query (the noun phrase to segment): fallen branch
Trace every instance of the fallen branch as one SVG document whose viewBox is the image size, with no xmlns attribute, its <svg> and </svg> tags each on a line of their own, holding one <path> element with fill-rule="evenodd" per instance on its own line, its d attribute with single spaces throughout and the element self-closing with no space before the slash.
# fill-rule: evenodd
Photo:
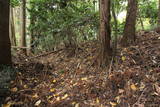
<svg viewBox="0 0 160 107">
<path fill-rule="evenodd" d="M 141 94 L 136 102 L 137 103 L 135 103 L 131 106 L 134 107 L 139 104 L 140 104 L 140 100 L 141 100 L 144 94 L 147 89 L 146 87 Z"/>
<path fill-rule="evenodd" d="M 60 51 L 64 49 L 60 49 L 56 51 L 53 51 L 41 54 L 33 57 L 27 58 L 25 59 L 30 60 L 36 58 L 43 57 L 41 56 L 46 56 L 50 54 L 59 52 Z"/>
<path fill-rule="evenodd" d="M 25 49 L 32 49 L 28 47 L 23 47 L 15 46 L 11 46 L 11 48 L 15 48 L 18 49 L 16 48 Z"/>
</svg>

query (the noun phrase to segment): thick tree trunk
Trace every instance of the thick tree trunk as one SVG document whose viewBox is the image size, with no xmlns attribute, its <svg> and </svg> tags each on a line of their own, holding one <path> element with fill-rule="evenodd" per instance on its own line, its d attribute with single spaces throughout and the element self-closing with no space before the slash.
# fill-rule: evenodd
<svg viewBox="0 0 160 107">
<path fill-rule="evenodd" d="M 0 0 L 0 64 L 5 65 L 11 65 L 11 46 L 9 36 L 9 8 L 10 0 Z"/>
<path fill-rule="evenodd" d="M 22 0 L 21 11 L 21 47 L 26 47 L 26 0 Z M 22 53 L 26 55 L 27 53 L 26 49 L 22 49 Z"/>
<path fill-rule="evenodd" d="M 109 64 L 110 57 L 111 53 L 111 49 L 110 44 L 111 38 L 110 33 L 111 35 L 110 24 L 110 0 L 100 0 L 100 34 L 99 32 L 100 36 L 100 40 L 101 48 L 100 46 L 99 65 L 102 67 L 107 66 L 107 64 Z"/>
<path fill-rule="evenodd" d="M 158 17 L 158 27 L 160 27 L 160 0 L 159 0 L 159 4 Z"/>
<path fill-rule="evenodd" d="M 15 31 L 14 20 L 13 9 L 10 5 L 10 38 L 11 44 L 12 46 L 16 46 L 16 40 Z"/>
<path fill-rule="evenodd" d="M 128 0 L 128 5 L 127 14 L 126 21 L 124 29 L 124 33 L 123 37 L 121 41 L 122 46 L 129 46 L 129 45 L 134 43 L 135 41 L 136 36 L 135 33 L 136 28 L 135 30 L 136 21 L 137 9 L 137 0 Z"/>
</svg>

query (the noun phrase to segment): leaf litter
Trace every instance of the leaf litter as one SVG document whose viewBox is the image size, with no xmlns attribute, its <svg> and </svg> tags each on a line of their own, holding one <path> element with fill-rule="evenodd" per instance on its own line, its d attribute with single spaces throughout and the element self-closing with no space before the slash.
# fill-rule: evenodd
<svg viewBox="0 0 160 107">
<path fill-rule="evenodd" d="M 94 41 L 84 43 L 80 44 L 80 47 L 77 51 L 75 56 L 67 57 L 68 51 L 67 49 L 61 49 L 58 51 L 43 55 L 41 55 L 30 58 L 22 56 L 14 56 L 14 64 L 21 72 L 17 73 L 16 79 L 11 82 L 12 86 L 10 95 L 6 97 L 6 99 L 2 107 L 10 107 L 14 106 L 23 107 L 31 107 L 35 106 L 42 107 L 159 107 L 160 103 L 160 41 L 160 35 L 153 31 L 149 32 L 142 31 L 137 34 L 137 40 L 135 45 L 125 48 L 118 47 L 118 52 L 116 58 L 117 58 L 111 66 L 110 64 L 110 73 L 108 73 L 108 69 L 98 69 L 93 63 L 97 53 L 99 45 Z"/>
</svg>

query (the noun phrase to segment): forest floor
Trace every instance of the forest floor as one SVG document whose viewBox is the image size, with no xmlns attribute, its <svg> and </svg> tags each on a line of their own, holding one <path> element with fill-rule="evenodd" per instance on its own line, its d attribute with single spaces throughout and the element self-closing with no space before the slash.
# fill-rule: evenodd
<svg viewBox="0 0 160 107">
<path fill-rule="evenodd" d="M 140 31 L 137 35 L 137 41 L 135 45 L 127 48 L 118 47 L 118 55 L 116 56 L 117 60 L 109 65 L 109 70 L 105 69 L 101 70 L 94 65 L 93 62 L 97 54 L 98 50 L 98 45 L 94 41 L 85 43 L 80 45 L 80 49 L 78 49 L 75 56 L 70 56 L 67 49 L 63 49 L 46 54 L 41 55 L 32 57 L 25 57 L 18 56 L 14 57 L 14 64 L 17 69 L 22 72 L 18 72 L 15 80 L 11 82 L 11 94 L 6 98 L 5 103 L 2 107 L 10 107 L 11 105 L 14 107 L 32 107 L 36 106 L 41 107 L 159 107 L 160 103 L 160 35 L 153 31 L 147 32 Z"/>
</svg>

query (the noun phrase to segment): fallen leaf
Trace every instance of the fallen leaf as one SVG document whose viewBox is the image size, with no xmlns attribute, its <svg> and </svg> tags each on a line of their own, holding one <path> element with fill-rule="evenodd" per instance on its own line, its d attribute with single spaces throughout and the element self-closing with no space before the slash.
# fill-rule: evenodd
<svg viewBox="0 0 160 107">
<path fill-rule="evenodd" d="M 38 100 L 35 104 L 35 106 L 39 106 L 41 102 L 41 100 Z"/>
<path fill-rule="evenodd" d="M 51 91 L 49 92 L 54 92 L 55 90 L 55 88 L 53 88 L 49 90 Z"/>
<path fill-rule="evenodd" d="M 59 101 L 60 101 L 60 97 L 57 97 L 56 100 Z"/>
<path fill-rule="evenodd" d="M 25 88 L 28 88 L 28 86 L 26 85 L 22 86 Z"/>
<path fill-rule="evenodd" d="M 76 103 L 77 102 L 72 102 L 72 105 L 75 105 Z"/>
<path fill-rule="evenodd" d="M 75 107 L 79 107 L 79 103 L 78 102 L 75 106 Z"/>
<path fill-rule="evenodd" d="M 159 96 L 159 94 L 155 92 L 154 92 L 150 95 L 154 95 Z"/>
<path fill-rule="evenodd" d="M 112 106 L 113 107 L 117 105 L 118 104 L 114 102 L 110 102 L 110 103 Z"/>
<path fill-rule="evenodd" d="M 144 91 L 145 85 L 142 81 L 139 88 L 141 92 L 143 89 Z"/>
<path fill-rule="evenodd" d="M 153 85 L 155 86 L 156 91 L 160 96 L 160 86 L 159 88 L 158 84 Z"/>
<path fill-rule="evenodd" d="M 12 105 L 10 104 L 6 104 L 2 105 L 2 107 L 10 107 Z"/>
<path fill-rule="evenodd" d="M 124 57 L 123 55 L 121 59 L 123 60 L 121 61 L 123 61 L 127 60 L 126 59 L 125 55 Z"/>
<path fill-rule="evenodd" d="M 99 98 L 96 98 L 96 103 L 100 104 L 98 103 L 100 103 Z"/>
<path fill-rule="evenodd" d="M 54 80 L 51 82 L 55 83 L 58 81 Z"/>
<path fill-rule="evenodd" d="M 121 102 L 120 97 L 121 96 L 118 96 L 114 99 L 116 99 L 118 104 Z"/>
<path fill-rule="evenodd" d="M 38 94 L 37 93 L 33 95 L 32 98 L 38 98 Z"/>
<path fill-rule="evenodd" d="M 118 92 L 119 94 L 124 93 L 124 90 L 123 89 L 119 89 Z"/>
<path fill-rule="evenodd" d="M 137 90 L 137 86 L 136 88 L 135 84 L 133 84 L 130 86 L 133 91 L 136 91 Z"/>
<path fill-rule="evenodd" d="M 62 98 L 62 100 L 66 99 L 68 96 L 68 94 L 65 94 Z"/>
<path fill-rule="evenodd" d="M 19 88 L 15 87 L 10 90 L 13 92 L 17 92 L 19 90 L 17 89 Z"/>
<path fill-rule="evenodd" d="M 87 77 L 83 77 L 85 78 L 81 78 L 82 81 L 87 80 Z"/>
</svg>

